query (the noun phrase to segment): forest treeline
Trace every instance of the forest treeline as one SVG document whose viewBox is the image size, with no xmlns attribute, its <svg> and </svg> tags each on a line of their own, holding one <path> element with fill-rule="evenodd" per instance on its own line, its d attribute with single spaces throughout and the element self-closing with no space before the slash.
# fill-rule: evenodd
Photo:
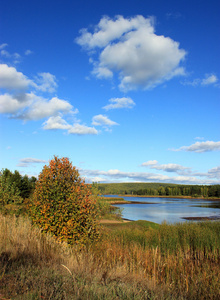
<svg viewBox="0 0 220 300">
<path fill-rule="evenodd" d="M 130 195 L 157 196 L 181 196 L 192 197 L 213 198 L 220 198 L 220 185 L 183 185 L 160 183 L 111 183 L 107 184 L 101 183 L 96 184 L 96 185 L 100 193 L 105 195 L 110 194 Z"/>
<path fill-rule="evenodd" d="M 16 202 L 16 201 L 23 202 L 24 199 L 29 198 L 35 187 L 35 183 L 37 179 L 34 177 L 29 178 L 27 175 L 22 176 L 16 169 L 13 173 L 8 168 L 4 169 L 0 172 L 0 204 L 4 198 L 5 204 L 8 204 Z"/>
</svg>

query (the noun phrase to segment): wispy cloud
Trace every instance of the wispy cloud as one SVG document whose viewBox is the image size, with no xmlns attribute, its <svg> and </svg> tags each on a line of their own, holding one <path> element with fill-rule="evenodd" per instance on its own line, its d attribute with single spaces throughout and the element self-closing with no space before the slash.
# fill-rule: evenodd
<svg viewBox="0 0 220 300">
<path fill-rule="evenodd" d="M 8 46 L 8 44 L 6 43 L 4 43 L 0 45 L 0 50 L 1 50 Z"/>
<path fill-rule="evenodd" d="M 186 80 L 181 83 L 184 85 L 190 85 L 195 87 L 200 86 L 212 86 L 217 87 L 219 86 L 218 81 L 219 81 L 217 76 L 216 75 L 212 73 L 213 74 L 207 74 L 206 73 L 205 78 L 197 78 L 190 81 L 191 80 Z"/>
<path fill-rule="evenodd" d="M 8 45 L 7 43 L 6 43 L 4 43 L 0 45 L 0 56 L 3 58 L 8 59 L 6 60 L 13 62 L 11 63 L 16 64 L 20 63 L 20 62 L 22 58 L 20 54 L 16 52 L 15 53 L 11 53 L 8 51 L 4 49 L 9 46 Z"/>
<path fill-rule="evenodd" d="M 22 158 L 24 159 L 20 159 L 19 164 L 16 166 L 21 167 L 27 167 L 31 165 L 38 164 L 44 164 L 48 162 L 45 160 L 33 158 Z"/>
<path fill-rule="evenodd" d="M 137 182 L 158 182 L 165 183 L 188 184 L 219 184 L 219 180 L 214 179 L 214 177 L 210 178 L 202 179 L 195 176 L 188 175 L 186 176 L 169 176 L 161 174 L 150 173 L 146 172 L 124 172 L 117 169 L 113 169 L 106 171 L 96 170 L 92 170 L 80 169 L 80 174 L 85 177 L 86 180 L 91 182 L 96 180 L 94 179 L 99 179 L 99 181 L 106 182 L 120 182 L 118 181 L 126 182 L 130 181 Z"/>
<path fill-rule="evenodd" d="M 211 85 L 217 83 L 218 79 L 216 75 L 212 74 L 210 74 L 208 75 L 207 73 L 206 78 L 203 79 L 201 83 L 203 85 Z"/>
<path fill-rule="evenodd" d="M 127 91 L 135 89 L 139 87 L 146 89 L 152 88 L 176 76 L 185 75 L 185 69 L 179 65 L 184 59 L 187 52 L 179 47 L 179 43 L 168 37 L 155 34 L 154 23 L 154 18 L 146 18 L 139 15 L 132 18 L 125 18 L 122 16 L 117 16 L 113 19 L 106 16 L 102 18 L 92 33 L 85 28 L 80 31 L 80 35 L 75 41 L 87 50 L 89 55 L 98 54 L 98 60 L 92 60 L 93 66 L 93 74 L 98 78 L 112 78 L 114 74 L 119 74 L 119 78 L 120 82 L 119 87 L 122 91 Z"/>
<path fill-rule="evenodd" d="M 28 50 L 25 51 L 25 55 L 27 56 L 33 54 L 33 51 L 32 51 L 28 49 Z"/>
<path fill-rule="evenodd" d="M 39 73 L 37 77 L 35 77 L 35 82 L 34 87 L 38 90 L 42 91 L 43 92 L 47 92 L 52 93 L 56 91 L 57 87 L 58 86 L 56 81 L 57 81 L 55 76 L 54 75 L 49 73 L 50 72 L 45 72 L 43 73 Z"/>
</svg>

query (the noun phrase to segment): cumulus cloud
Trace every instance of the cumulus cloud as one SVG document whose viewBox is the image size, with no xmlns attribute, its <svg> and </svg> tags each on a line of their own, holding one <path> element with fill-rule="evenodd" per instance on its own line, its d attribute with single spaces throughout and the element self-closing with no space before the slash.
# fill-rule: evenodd
<svg viewBox="0 0 220 300">
<path fill-rule="evenodd" d="M 94 135 L 98 134 L 98 132 L 94 127 L 90 127 L 76 123 L 73 125 L 68 124 L 61 116 L 54 116 L 56 117 L 51 117 L 45 122 L 44 123 L 43 129 L 46 130 L 59 130 L 57 129 L 64 130 L 68 130 L 66 131 L 70 134 L 83 135 Z"/>
<path fill-rule="evenodd" d="M 211 151 L 219 151 L 220 149 L 220 142 L 208 141 L 204 142 L 197 142 L 189 146 L 183 146 L 178 149 L 171 149 L 169 150 L 176 151 L 186 151 L 200 153 Z"/>
<path fill-rule="evenodd" d="M 15 67 L 10 67 L 6 64 L 0 64 L 0 88 L 1 88 L 9 90 L 26 90 L 31 87 L 33 87 L 38 90 L 43 92 L 47 92 L 54 93 L 57 87 L 56 77 L 53 75 L 49 73 L 40 73 L 35 77 L 35 81 L 28 79 L 22 72 L 18 72 Z"/>
<path fill-rule="evenodd" d="M 183 174 L 188 173 L 190 172 L 190 168 L 182 166 L 182 165 L 170 163 L 168 164 L 157 164 L 159 163 L 155 160 L 148 161 L 141 164 L 141 166 L 146 167 L 150 167 L 151 169 L 162 170 L 160 171 L 170 172 L 174 172 L 179 174 Z"/>
<path fill-rule="evenodd" d="M 12 95 L 5 93 L 7 94 L 0 95 L 0 113 L 5 114 L 10 114 L 14 115 L 14 114 L 28 106 L 31 102 L 31 100 L 27 97 L 21 96 L 23 97 L 19 97 L 19 95 L 16 97 Z"/>
<path fill-rule="evenodd" d="M 113 72 L 117 72 L 120 82 L 119 86 L 121 90 L 127 91 L 141 87 L 145 89 L 152 88 L 159 84 L 172 78 L 172 77 L 185 74 L 184 68 L 179 65 L 183 61 L 187 52 L 179 47 L 179 43 L 168 37 L 156 35 L 155 32 L 153 18 L 145 18 L 141 15 L 127 19 L 122 16 L 117 16 L 114 20 L 104 16 L 95 28 L 94 33 L 90 33 L 87 29 L 82 29 L 79 36 L 75 41 L 87 50 L 90 56 L 97 52 L 99 56 L 98 61 L 93 62 L 94 67 L 93 72 L 98 78 L 107 78 L 113 76 Z"/>
<path fill-rule="evenodd" d="M 112 126 L 117 125 L 119 124 L 111 120 L 106 116 L 101 114 L 94 116 L 92 120 L 92 124 L 95 126 Z"/>
<path fill-rule="evenodd" d="M 23 73 L 17 71 L 14 67 L 10 67 L 6 64 L 0 64 L 0 88 L 12 90 L 26 90 L 31 82 Z"/>
<path fill-rule="evenodd" d="M 63 130 L 67 130 L 71 128 L 71 124 L 70 126 L 61 116 L 53 116 L 48 119 L 48 120 L 43 123 L 43 129 L 48 130 L 55 130 L 59 129 Z"/>
<path fill-rule="evenodd" d="M 113 98 L 108 101 L 111 103 L 103 107 L 103 109 L 108 110 L 115 109 L 130 108 L 130 109 L 134 107 L 135 106 L 135 102 L 130 98 L 122 97 L 124 98 Z"/>
<path fill-rule="evenodd" d="M 44 92 L 54 93 L 57 87 L 56 77 L 49 73 L 40 73 L 32 80 L 28 79 L 23 73 L 17 71 L 15 67 L 10 67 L 6 64 L 0 64 L 0 88 L 4 89 L 8 91 L 0 95 L 0 113 L 6 114 L 11 118 L 15 118 L 27 121 L 35 121 L 48 118 L 43 124 L 43 129 L 48 130 L 54 130 L 58 129 L 65 130 L 70 134 L 84 135 L 89 134 L 98 134 L 98 132 L 95 128 L 80 124 L 78 122 L 72 125 L 67 122 L 63 117 L 66 115 L 72 116 L 78 113 L 78 110 L 73 108 L 72 104 L 67 101 L 57 97 L 47 98 L 35 94 L 38 92 L 46 93 Z M 107 121 L 113 125 L 114 122 L 107 119 L 103 119 L 102 122 Z M 1 45 L 2 49 L 7 46 Z M 20 163 L 24 165 L 24 162 Z"/>
<path fill-rule="evenodd" d="M 78 109 L 73 110 L 73 106 L 68 102 L 64 100 L 54 97 L 48 100 L 48 99 L 38 96 L 33 93 L 24 93 L 13 95 L 7 94 L 0 95 L 0 113 L 9 114 L 12 118 L 16 118 L 24 120 L 24 121 L 37 120 L 43 119 L 51 116 L 55 116 L 61 113 L 68 114 L 74 114 L 78 112 Z"/>
<path fill-rule="evenodd" d="M 16 117 L 27 121 L 28 120 L 38 120 L 52 116 L 54 116 L 60 113 L 69 113 L 73 112 L 73 106 L 68 102 L 64 100 L 54 97 L 48 101 L 47 99 L 37 96 L 34 94 L 29 94 L 29 97 L 32 98 L 32 103 L 22 114 L 18 114 Z"/>
</svg>

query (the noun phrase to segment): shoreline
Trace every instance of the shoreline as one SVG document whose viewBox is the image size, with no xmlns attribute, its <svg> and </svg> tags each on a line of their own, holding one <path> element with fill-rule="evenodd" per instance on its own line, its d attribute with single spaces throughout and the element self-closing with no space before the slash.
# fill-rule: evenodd
<svg viewBox="0 0 220 300">
<path fill-rule="evenodd" d="M 163 195 L 165 196 L 157 195 L 133 195 L 129 194 L 127 195 L 117 194 L 119 195 L 107 194 L 113 196 L 127 197 L 131 197 L 146 198 L 170 198 L 187 199 L 196 199 L 215 201 L 220 201 L 220 198 L 211 198 L 199 197 L 183 196 L 169 196 Z M 104 195 L 102 196 L 107 196 L 105 195 Z"/>
<path fill-rule="evenodd" d="M 171 196 L 173 197 L 167 196 L 155 196 L 146 195 L 148 196 L 140 195 L 118 195 L 121 197 L 128 197 L 133 198 L 131 197 L 146 198 L 169 198 L 174 199 L 172 198 L 185 199 L 205 200 L 210 201 L 220 201 L 220 198 L 214 198 L 216 199 L 210 198 L 204 198 L 198 197 L 198 198 L 187 196 Z M 190 221 L 220 221 L 220 216 L 214 216 L 194 217 L 188 216 L 190 217 L 184 217 L 180 218 L 183 220 Z M 111 205 L 114 205 L 112 206 L 119 204 L 121 205 L 126 204 L 159 204 L 155 202 L 131 201 L 133 200 L 129 201 L 125 200 L 123 201 L 112 201 Z M 132 222 L 133 220 L 122 218 L 122 223 L 125 222 Z M 115 195 L 110 195 L 113 196 Z"/>
</svg>

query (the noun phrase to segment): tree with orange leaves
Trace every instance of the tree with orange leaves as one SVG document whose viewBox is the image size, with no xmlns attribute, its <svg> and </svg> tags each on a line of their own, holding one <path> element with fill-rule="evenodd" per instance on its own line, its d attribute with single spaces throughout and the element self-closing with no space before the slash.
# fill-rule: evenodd
<svg viewBox="0 0 220 300">
<path fill-rule="evenodd" d="M 43 232 L 48 232 L 55 236 L 61 241 L 65 241 L 70 244 L 78 243 L 79 244 L 85 244 L 91 241 L 95 241 L 99 237 L 98 212 L 95 198 L 92 194 L 92 190 L 91 185 L 86 184 L 80 177 L 78 170 L 74 167 L 72 165 L 68 158 L 59 158 L 55 156 L 49 163 L 49 167 L 45 165 L 39 176 L 34 193 L 29 206 L 29 210 L 34 224 L 35 224 L 42 228 Z"/>
</svg>

